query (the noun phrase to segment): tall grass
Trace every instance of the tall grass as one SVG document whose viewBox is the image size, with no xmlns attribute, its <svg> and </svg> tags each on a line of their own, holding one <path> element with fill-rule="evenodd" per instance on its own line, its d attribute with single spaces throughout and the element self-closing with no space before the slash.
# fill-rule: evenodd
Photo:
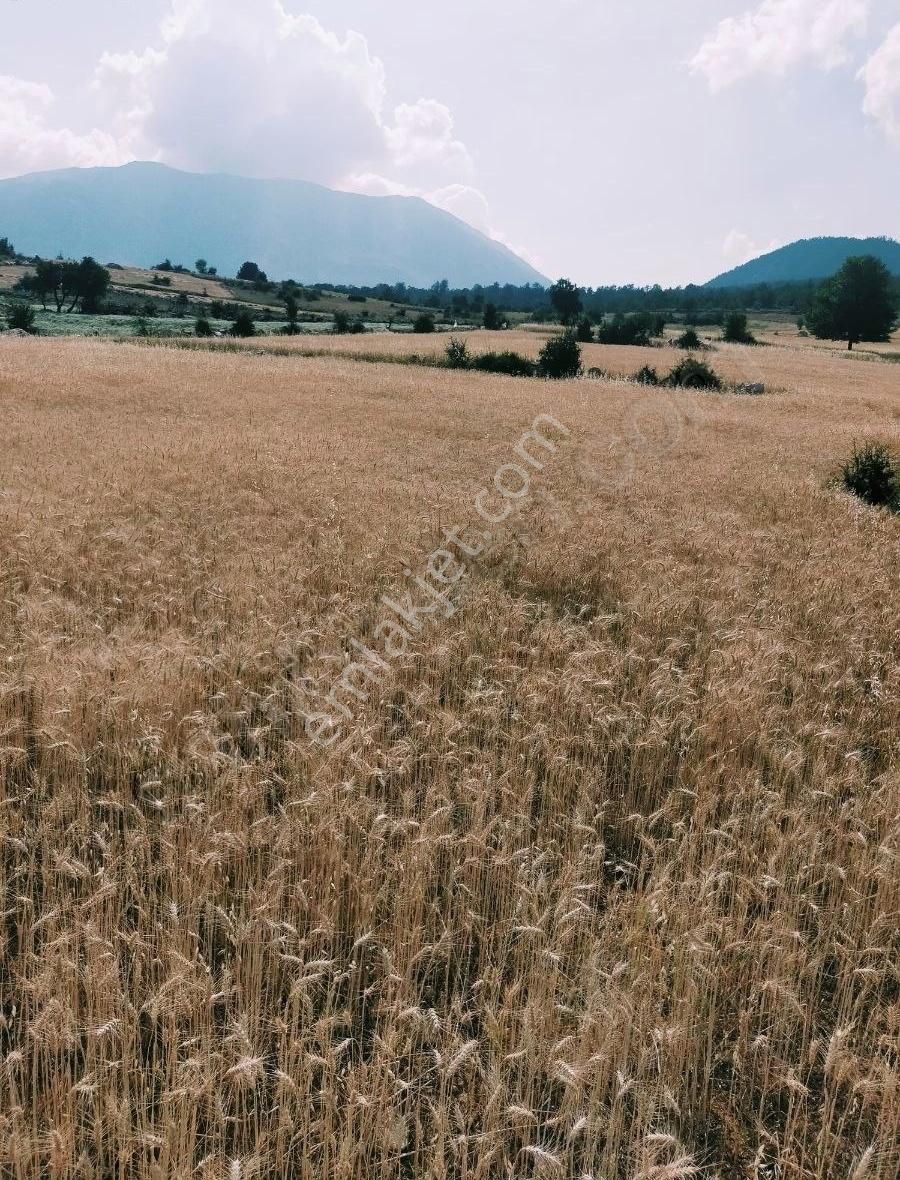
<svg viewBox="0 0 900 1180">
<path fill-rule="evenodd" d="M 26 1178 L 420 1178 L 764 1176 L 892 1179 L 898 1129 L 897 846 L 900 648 L 896 624 L 897 518 L 853 511 L 825 482 L 853 437 L 892 430 L 892 371 L 826 356 L 768 359 L 789 391 L 780 399 L 707 399 L 677 438 L 648 390 L 634 463 L 617 468 L 614 444 L 636 391 L 613 383 L 599 402 L 593 389 L 322 360 L 151 350 L 134 345 L 8 341 L 0 345 L 0 406 L 8 438 L 0 457 L 0 1176 Z M 379 698 L 362 709 L 356 742 L 338 753 L 311 749 L 291 708 L 297 679 L 367 626 L 379 594 L 469 510 L 519 431 L 541 411 L 557 412 L 573 434 L 525 518 L 500 554 L 474 575 L 464 611 L 422 637 Z"/>
</svg>

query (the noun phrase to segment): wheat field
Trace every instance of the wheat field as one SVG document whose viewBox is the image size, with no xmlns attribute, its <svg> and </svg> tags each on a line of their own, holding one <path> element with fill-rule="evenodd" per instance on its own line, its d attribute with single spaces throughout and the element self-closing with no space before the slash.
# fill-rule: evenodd
<svg viewBox="0 0 900 1180">
<path fill-rule="evenodd" d="M 0 341 L 0 1175 L 4 1180 L 559 1179 L 895 1180 L 900 1139 L 900 996 L 897 821 L 900 786 L 899 517 L 862 506 L 829 482 L 856 439 L 900 440 L 900 368 L 799 347 L 716 351 L 713 364 L 730 379 L 767 382 L 763 398 L 644 389 L 614 379 L 549 383 L 346 358 L 229 354 L 97 341 Z M 474 504 L 541 414 L 561 425 L 519 506 L 469 573 L 458 611 L 429 623 L 356 707 L 337 745 L 310 741 L 297 688 L 338 674 L 355 640 L 370 645 L 379 605 L 455 526 L 472 526 Z M 591 347 L 584 360 L 616 375 L 669 360 L 665 351 Z M 535 332 L 501 347 L 540 347 Z"/>
</svg>

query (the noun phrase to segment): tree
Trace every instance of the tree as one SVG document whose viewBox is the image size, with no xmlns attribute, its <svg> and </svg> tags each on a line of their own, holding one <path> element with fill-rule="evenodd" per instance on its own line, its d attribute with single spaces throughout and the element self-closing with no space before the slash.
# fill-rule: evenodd
<svg viewBox="0 0 900 1180">
<path fill-rule="evenodd" d="M 423 312 L 418 315 L 414 321 L 412 331 L 419 334 L 428 333 L 433 333 L 435 330 L 435 321 L 433 315 L 427 312 Z"/>
<path fill-rule="evenodd" d="M 2 237 L 0 240 L 0 258 L 16 258 L 16 252 L 11 242 L 8 237 Z"/>
<path fill-rule="evenodd" d="M 549 295 L 551 304 L 563 325 L 572 324 L 582 310 L 582 303 L 580 291 L 569 279 L 561 278 L 550 289 Z"/>
<path fill-rule="evenodd" d="M 576 337 L 579 343 L 591 343 L 594 339 L 594 335 L 591 323 L 588 317 L 584 317 L 579 320 L 576 331 Z"/>
<path fill-rule="evenodd" d="M 298 333 L 298 323 L 299 305 L 295 296 L 291 293 L 287 293 L 284 298 L 285 309 L 287 322 L 284 332 L 288 335 L 294 335 Z"/>
<path fill-rule="evenodd" d="M 207 261 L 202 258 L 198 258 L 195 263 L 195 268 L 197 273 L 204 276 L 207 275 L 209 270 Z"/>
<path fill-rule="evenodd" d="M 891 291 L 891 278 L 887 267 L 873 255 L 849 257 L 838 272 L 821 286 L 814 299 L 806 320 L 807 327 L 818 339 L 847 340 L 849 350 L 860 341 L 883 342 L 888 340 L 897 320 L 897 311 Z"/>
<path fill-rule="evenodd" d="M 197 318 L 195 325 L 195 336 L 200 337 L 211 337 L 213 334 L 213 330 L 209 320 L 202 316 Z"/>
<path fill-rule="evenodd" d="M 72 295 L 72 302 L 69 310 L 73 310 L 80 303 L 82 312 L 91 313 L 96 311 L 100 302 L 106 295 L 110 284 L 110 271 L 98 264 L 91 256 L 85 256 L 70 275 L 70 287 Z"/>
<path fill-rule="evenodd" d="M 55 261 L 39 260 L 35 267 L 35 272 L 30 283 L 35 294 L 41 300 L 42 306 L 46 311 L 47 301 L 51 295 L 55 299 L 62 280 L 62 264 Z M 61 311 L 61 301 L 57 301 L 57 311 Z"/>
<path fill-rule="evenodd" d="M 255 335 L 255 325 L 250 312 L 246 310 L 242 310 L 237 315 L 230 330 L 231 336 L 247 338 Z"/>
<path fill-rule="evenodd" d="M 502 328 L 503 322 L 497 307 L 494 303 L 489 302 L 485 304 L 483 316 L 483 325 L 486 330 L 498 330 Z"/>
<path fill-rule="evenodd" d="M 756 340 L 748 330 L 746 313 L 741 312 L 730 312 L 725 321 L 723 336 L 724 342 L 743 344 L 755 344 Z"/>
<path fill-rule="evenodd" d="M 254 261 L 245 261 L 238 270 L 237 279 L 253 283 L 260 282 L 264 283 L 268 282 L 267 276 Z"/>
</svg>

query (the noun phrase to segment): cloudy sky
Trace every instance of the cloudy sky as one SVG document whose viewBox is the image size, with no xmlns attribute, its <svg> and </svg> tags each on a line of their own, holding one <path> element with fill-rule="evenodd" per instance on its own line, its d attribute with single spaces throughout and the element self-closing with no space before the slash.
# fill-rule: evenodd
<svg viewBox="0 0 900 1180">
<path fill-rule="evenodd" d="M 584 284 L 701 281 L 756 254 L 798 237 L 826 234 L 900 234 L 900 0 L 453 0 L 78 0 L 0 0 L 0 177 L 51 168 L 156 159 L 187 170 L 302 178 L 364 193 L 418 193 L 512 246 L 552 277 L 565 274 Z"/>
</svg>

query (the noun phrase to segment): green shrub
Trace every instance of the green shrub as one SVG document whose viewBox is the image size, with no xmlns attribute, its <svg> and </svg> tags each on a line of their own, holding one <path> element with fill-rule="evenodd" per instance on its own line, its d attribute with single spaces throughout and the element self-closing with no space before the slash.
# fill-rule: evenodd
<svg viewBox="0 0 900 1180">
<path fill-rule="evenodd" d="M 198 337 L 211 337 L 213 334 L 213 330 L 209 320 L 202 316 L 197 318 L 195 325 L 195 335 Z"/>
<path fill-rule="evenodd" d="M 350 332 L 351 320 L 350 314 L 343 310 L 339 310 L 334 313 L 333 320 L 333 332 L 336 334 L 346 334 Z"/>
<path fill-rule="evenodd" d="M 536 375 L 537 369 L 536 363 L 512 350 L 503 352 L 489 352 L 474 357 L 471 361 L 471 368 L 481 371 L 517 377 L 532 377 Z"/>
<path fill-rule="evenodd" d="M 698 350 L 705 347 L 702 342 L 694 327 L 688 327 L 682 335 L 675 340 L 675 346 L 687 350 Z"/>
<path fill-rule="evenodd" d="M 663 383 L 668 386 L 688 388 L 711 389 L 719 389 L 723 386 L 721 380 L 706 362 L 698 360 L 692 357 L 685 357 L 671 371 Z"/>
<path fill-rule="evenodd" d="M 235 337 L 248 338 L 254 336 L 256 332 L 254 321 L 249 311 L 243 310 L 238 313 L 230 329 L 230 334 Z"/>
<path fill-rule="evenodd" d="M 853 454 L 843 467 L 841 473 L 841 480 L 844 488 L 870 505 L 900 509 L 900 467 L 894 460 L 889 448 L 883 443 L 872 441 L 854 449 Z"/>
<path fill-rule="evenodd" d="M 748 330 L 746 314 L 741 312 L 731 312 L 726 318 L 723 335 L 724 342 L 743 344 L 755 344 L 756 340 Z"/>
<path fill-rule="evenodd" d="M 627 315 L 617 313 L 611 321 L 602 323 L 597 330 L 596 338 L 598 343 L 638 346 L 647 346 L 652 338 L 661 335 L 665 326 L 664 317 L 648 313 L 638 313 Z"/>
<path fill-rule="evenodd" d="M 538 372 L 543 377 L 551 379 L 563 379 L 577 377 L 581 371 L 581 350 L 573 332 L 568 331 L 549 340 L 541 351 L 538 361 Z"/>
<path fill-rule="evenodd" d="M 365 334 L 367 330 L 364 319 L 361 317 L 356 317 L 350 322 L 349 329 L 349 334 Z"/>
<path fill-rule="evenodd" d="M 30 334 L 36 333 L 35 322 L 35 311 L 26 303 L 13 303 L 7 313 L 7 322 L 10 330 L 20 330 Z"/>
<path fill-rule="evenodd" d="M 592 343 L 594 340 L 594 335 L 591 323 L 587 317 L 583 317 L 579 322 L 576 329 L 576 338 L 579 343 Z"/>
<path fill-rule="evenodd" d="M 146 315 L 139 315 L 132 320 L 131 330 L 133 335 L 139 337 L 146 338 L 152 335 L 151 328 Z"/>
<path fill-rule="evenodd" d="M 650 386 L 656 386 L 660 385 L 660 379 L 655 368 L 645 365 L 635 374 L 634 380 L 640 384 Z"/>
<path fill-rule="evenodd" d="M 445 354 L 447 367 L 454 369 L 469 369 L 471 361 L 466 342 L 452 337 L 446 348 Z"/>
<path fill-rule="evenodd" d="M 435 330 L 435 323 L 434 316 L 427 312 L 422 312 L 415 319 L 412 330 L 414 333 L 421 334 L 433 333 Z"/>
</svg>

